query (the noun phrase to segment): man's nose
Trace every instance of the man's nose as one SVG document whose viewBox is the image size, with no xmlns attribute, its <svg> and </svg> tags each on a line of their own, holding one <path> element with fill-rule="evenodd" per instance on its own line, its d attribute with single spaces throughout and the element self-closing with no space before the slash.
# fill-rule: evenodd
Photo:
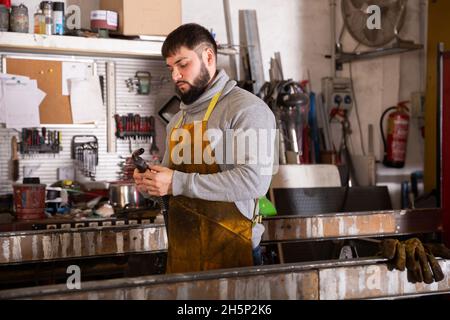
<svg viewBox="0 0 450 320">
<path fill-rule="evenodd" d="M 174 82 L 175 80 L 175 82 L 181 79 L 182 77 L 181 73 L 177 70 L 175 68 L 172 72 L 172 78 Z"/>
</svg>

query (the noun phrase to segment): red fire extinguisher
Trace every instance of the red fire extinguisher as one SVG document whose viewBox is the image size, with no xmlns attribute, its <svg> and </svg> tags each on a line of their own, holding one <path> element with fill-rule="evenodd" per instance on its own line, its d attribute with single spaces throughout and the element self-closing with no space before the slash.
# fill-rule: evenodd
<svg viewBox="0 0 450 320">
<path fill-rule="evenodd" d="M 380 119 L 380 127 L 384 148 L 384 155 L 383 164 L 388 167 L 399 168 L 404 167 L 405 163 L 410 119 L 408 107 L 406 105 L 409 101 L 402 101 L 397 104 L 397 106 L 391 107 L 385 110 Z M 384 133 L 383 124 L 384 118 L 391 110 L 396 110 L 388 115 L 388 122 L 387 142 Z"/>
<path fill-rule="evenodd" d="M 0 5 L 5 5 L 6 8 L 9 9 L 11 8 L 11 0 L 0 0 Z"/>
</svg>

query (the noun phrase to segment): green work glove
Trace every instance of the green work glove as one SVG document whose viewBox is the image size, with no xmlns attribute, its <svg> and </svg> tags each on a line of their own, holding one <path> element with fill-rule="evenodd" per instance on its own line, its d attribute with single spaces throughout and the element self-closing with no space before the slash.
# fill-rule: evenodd
<svg viewBox="0 0 450 320">
<path fill-rule="evenodd" d="M 259 212 L 261 216 L 266 217 L 278 215 L 275 207 L 269 199 L 265 196 L 264 196 L 260 198 L 259 199 Z"/>
<path fill-rule="evenodd" d="M 441 244 L 428 244 L 424 245 L 418 238 L 414 238 L 401 242 L 395 239 L 385 239 L 380 243 L 381 255 L 385 258 L 389 259 L 388 265 L 391 270 L 394 268 L 401 271 L 407 269 L 408 275 L 408 281 L 413 283 L 422 282 L 429 284 L 434 281 L 438 282 L 444 279 L 444 275 L 434 255 L 442 256 L 443 258 L 450 257 L 450 250 Z"/>
</svg>

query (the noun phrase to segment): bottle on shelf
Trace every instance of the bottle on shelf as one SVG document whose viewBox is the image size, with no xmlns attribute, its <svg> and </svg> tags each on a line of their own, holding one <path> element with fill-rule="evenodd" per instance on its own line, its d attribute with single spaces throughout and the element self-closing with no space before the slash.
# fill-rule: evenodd
<svg viewBox="0 0 450 320">
<path fill-rule="evenodd" d="M 63 35 L 64 33 L 64 2 L 53 2 L 53 34 L 58 35 Z"/>
<path fill-rule="evenodd" d="M 53 29 L 53 3 L 50 1 L 45 1 L 41 2 L 41 8 L 45 17 L 45 34 L 48 35 L 52 35 Z"/>
<path fill-rule="evenodd" d="M 41 9 L 38 9 L 36 13 L 34 15 L 34 33 L 37 34 L 45 34 L 45 17 Z"/>
</svg>

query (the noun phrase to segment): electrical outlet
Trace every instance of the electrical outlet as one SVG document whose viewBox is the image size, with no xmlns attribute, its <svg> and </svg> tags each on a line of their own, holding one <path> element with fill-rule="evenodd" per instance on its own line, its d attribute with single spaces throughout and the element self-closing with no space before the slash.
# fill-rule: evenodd
<svg viewBox="0 0 450 320">
<path fill-rule="evenodd" d="M 61 167 L 57 169 L 57 172 L 58 180 L 75 180 L 75 168 L 73 167 Z"/>
<path fill-rule="evenodd" d="M 24 166 L 23 169 L 23 177 L 26 178 L 32 178 L 37 176 L 36 173 L 36 172 L 40 167 L 40 165 L 36 166 Z"/>
<path fill-rule="evenodd" d="M 322 79 L 322 91 L 324 99 L 325 106 L 325 110 L 327 110 L 329 116 L 335 114 L 335 112 L 341 110 L 346 110 L 347 116 L 353 107 L 354 99 L 351 85 L 352 85 L 350 78 L 334 78 L 328 77 Z"/>
<path fill-rule="evenodd" d="M 420 118 L 424 117 L 425 107 L 425 97 L 423 92 L 414 92 L 412 93 L 411 94 L 411 104 L 410 109 L 411 117 L 414 118 Z"/>
</svg>

